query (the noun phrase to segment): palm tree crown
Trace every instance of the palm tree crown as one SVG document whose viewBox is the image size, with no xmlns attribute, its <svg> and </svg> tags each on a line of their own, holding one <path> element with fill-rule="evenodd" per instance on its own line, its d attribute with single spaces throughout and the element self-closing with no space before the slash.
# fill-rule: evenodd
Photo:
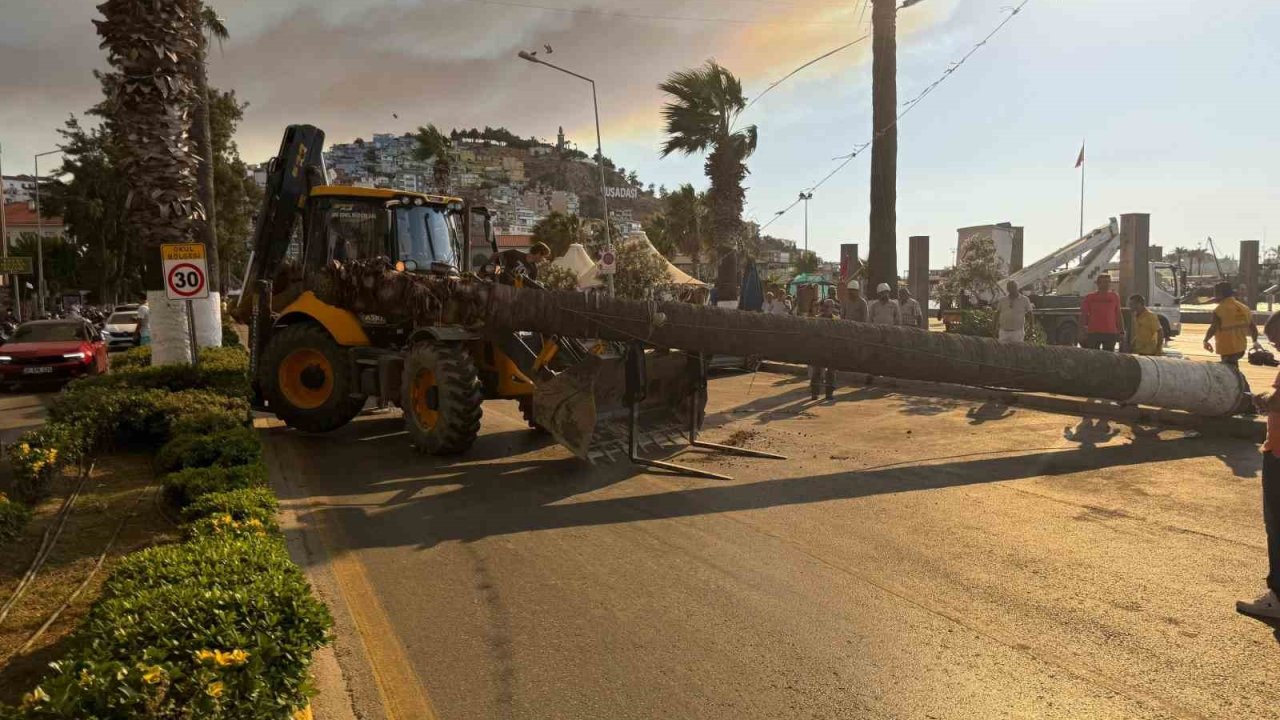
<svg viewBox="0 0 1280 720">
<path fill-rule="evenodd" d="M 667 138 L 662 148 L 662 157 L 678 152 L 686 155 L 707 152 L 704 170 L 710 181 L 707 199 L 711 240 L 721 261 L 716 284 L 719 300 L 732 300 L 737 298 L 737 252 L 740 240 L 745 192 L 742 184 L 748 172 L 745 161 L 757 148 L 757 128 L 752 124 L 736 130 L 736 121 L 746 105 L 740 80 L 712 59 L 701 67 L 674 73 L 658 87 L 671 98 L 662 108 Z"/>
</svg>

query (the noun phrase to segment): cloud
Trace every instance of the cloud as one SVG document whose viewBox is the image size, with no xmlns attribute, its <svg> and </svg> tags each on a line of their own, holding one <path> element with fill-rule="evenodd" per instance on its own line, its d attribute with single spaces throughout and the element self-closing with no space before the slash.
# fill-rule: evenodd
<svg viewBox="0 0 1280 720">
<path fill-rule="evenodd" d="M 753 0 L 645 0 L 367 0 L 357 3 L 335 0 L 224 0 L 212 3 L 226 22 L 232 38 L 210 52 L 211 82 L 234 90 L 250 104 L 238 141 L 246 159 L 263 160 L 275 150 L 284 125 L 306 121 L 323 127 L 334 142 L 377 132 L 403 132 L 430 121 L 443 126 L 505 125 L 520 134 L 552 137 L 561 124 L 588 146 L 593 124 L 588 86 L 573 78 L 517 60 L 516 52 L 549 44 L 556 50 L 549 59 L 596 79 L 606 136 L 633 147 L 639 142 L 657 148 L 662 97 L 655 87 L 671 71 L 695 65 L 713 57 L 741 76 L 750 95 L 798 65 L 861 34 L 856 2 L 809 3 Z M 82 0 L 8 0 L 17 5 L 0 28 L 0 119 L 4 142 L 25 151 L 57 142 L 55 130 L 69 113 L 81 113 L 100 98 L 91 70 L 106 64 L 91 22 L 96 13 Z M 868 42 L 805 71 L 810 80 L 834 75 L 867 59 Z M 913 9 L 913 24 L 929 16 Z M 933 0 L 944 7 L 955 0 Z"/>
</svg>

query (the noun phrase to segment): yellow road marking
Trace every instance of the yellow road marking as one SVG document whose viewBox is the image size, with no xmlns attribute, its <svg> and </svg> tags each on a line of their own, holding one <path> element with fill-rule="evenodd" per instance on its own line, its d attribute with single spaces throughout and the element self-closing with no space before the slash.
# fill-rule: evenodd
<svg viewBox="0 0 1280 720">
<path fill-rule="evenodd" d="M 352 617 L 361 641 L 365 648 L 383 707 L 392 720 L 439 720 L 425 689 L 412 670 L 412 665 L 368 579 L 362 564 L 350 551 L 341 530 L 313 500 L 303 500 L 317 521 L 316 531 L 322 543 L 340 594 Z M 300 469 L 301 458 L 294 452 L 289 452 L 293 468 Z M 276 448 L 284 447 L 287 443 L 278 443 Z M 271 426 L 270 421 L 259 426 Z"/>
<path fill-rule="evenodd" d="M 367 651 L 372 671 L 385 709 L 393 720 L 439 720 L 425 690 L 412 670 L 412 665 L 366 575 L 363 566 L 353 553 L 346 551 L 339 535 L 341 531 L 334 527 L 322 509 L 318 511 L 320 534 L 337 584 Z"/>
</svg>

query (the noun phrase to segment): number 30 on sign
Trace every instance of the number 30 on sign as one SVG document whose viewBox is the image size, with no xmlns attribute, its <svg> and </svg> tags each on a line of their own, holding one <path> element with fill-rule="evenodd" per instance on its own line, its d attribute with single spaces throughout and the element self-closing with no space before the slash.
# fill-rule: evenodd
<svg viewBox="0 0 1280 720">
<path fill-rule="evenodd" d="M 187 300 L 207 298 L 209 294 L 205 244 L 196 243 L 185 243 L 181 244 L 161 244 L 161 255 L 164 279 L 167 298 L 171 300 Z"/>
</svg>

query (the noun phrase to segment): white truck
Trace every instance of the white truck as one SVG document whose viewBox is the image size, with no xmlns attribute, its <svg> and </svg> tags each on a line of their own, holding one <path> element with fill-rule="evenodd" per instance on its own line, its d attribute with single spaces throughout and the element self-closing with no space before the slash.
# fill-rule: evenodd
<svg viewBox="0 0 1280 720">
<path fill-rule="evenodd" d="M 1001 288 L 1011 279 L 1031 298 L 1035 308 L 1034 315 L 1044 328 L 1050 345 L 1075 345 L 1079 338 L 1079 310 L 1081 298 L 1094 290 L 1097 276 L 1107 269 L 1121 249 L 1121 237 L 1117 220 L 1111 217 L 1109 224 L 1094 229 L 1076 240 L 1016 272 L 1001 282 Z M 1148 308 L 1157 315 L 1166 337 L 1177 336 L 1181 331 L 1180 299 L 1184 282 L 1179 265 L 1158 261 L 1148 263 L 1149 285 Z"/>
<path fill-rule="evenodd" d="M 1079 310 L 1082 296 L 1094 291 L 1097 276 L 1110 268 L 1121 247 L 1122 240 L 1116 218 L 1111 218 L 1108 224 L 1095 229 L 1002 280 L 999 284 L 999 293 L 977 298 L 982 303 L 991 303 L 1002 293 L 1009 280 L 1015 281 L 1021 290 L 1031 298 L 1034 308 L 1034 315 L 1044 329 L 1050 345 L 1075 345 L 1079 339 Z M 1181 330 L 1180 299 L 1184 291 L 1185 279 L 1178 265 L 1157 261 L 1148 264 L 1149 282 L 1148 306 L 1158 317 L 1166 338 L 1177 336 Z M 944 323 L 949 327 L 961 320 L 961 310 L 948 310 L 943 313 Z"/>
</svg>

